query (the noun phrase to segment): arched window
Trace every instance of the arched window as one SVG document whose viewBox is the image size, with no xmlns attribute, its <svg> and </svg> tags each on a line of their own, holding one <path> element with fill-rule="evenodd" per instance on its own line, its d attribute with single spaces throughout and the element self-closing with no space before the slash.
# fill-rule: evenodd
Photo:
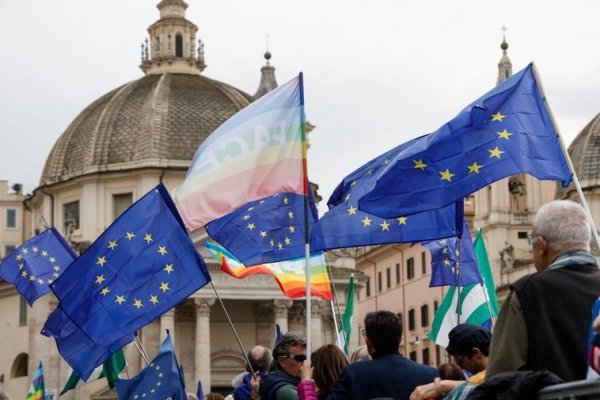
<svg viewBox="0 0 600 400">
<path fill-rule="evenodd" d="M 15 378 L 27 376 L 28 355 L 24 353 L 20 353 L 15 359 L 11 368 L 10 374 L 11 378 Z"/>
<path fill-rule="evenodd" d="M 183 56 L 183 38 L 181 34 L 177 32 L 176 37 L 176 41 L 175 45 L 176 51 L 176 57 L 182 58 Z"/>
</svg>

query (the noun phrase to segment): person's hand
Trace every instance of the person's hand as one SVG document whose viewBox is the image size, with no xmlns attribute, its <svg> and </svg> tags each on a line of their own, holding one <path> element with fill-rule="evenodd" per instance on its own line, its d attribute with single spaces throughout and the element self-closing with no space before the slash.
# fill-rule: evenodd
<svg viewBox="0 0 600 400">
<path fill-rule="evenodd" d="M 434 382 L 426 385 L 417 386 L 410 396 L 410 400 L 417 400 L 434 399 L 438 397 L 439 395 L 437 387 Z"/>
<path fill-rule="evenodd" d="M 261 378 L 258 372 L 255 372 L 252 377 L 250 381 L 251 391 L 251 399 L 258 399 L 260 398 L 259 393 L 259 387 Z"/>
<path fill-rule="evenodd" d="M 307 363 L 306 359 L 301 367 L 301 379 L 304 380 L 311 380 L 313 376 L 313 368 Z"/>
</svg>

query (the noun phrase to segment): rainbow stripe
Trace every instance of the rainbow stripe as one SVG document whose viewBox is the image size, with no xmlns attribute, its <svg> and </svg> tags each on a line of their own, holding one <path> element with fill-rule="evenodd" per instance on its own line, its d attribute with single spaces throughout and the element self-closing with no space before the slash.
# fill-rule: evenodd
<svg viewBox="0 0 600 400">
<path fill-rule="evenodd" d="M 45 396 L 45 389 L 42 363 L 40 362 L 39 366 L 35 374 L 30 387 L 28 391 L 26 396 L 26 400 L 44 400 Z"/>
<path fill-rule="evenodd" d="M 294 298 L 304 297 L 306 293 L 305 258 L 300 258 L 274 263 L 264 264 L 247 267 L 244 265 L 228 251 L 223 247 L 215 243 L 210 242 L 206 242 L 206 247 L 210 254 L 220 263 L 222 271 L 238 279 L 242 279 L 250 275 L 257 274 L 265 274 L 273 276 L 283 292 L 287 297 Z M 325 261 L 324 253 L 312 254 L 310 258 L 311 278 L 311 295 L 330 301 L 332 300 L 332 294 Z"/>
</svg>

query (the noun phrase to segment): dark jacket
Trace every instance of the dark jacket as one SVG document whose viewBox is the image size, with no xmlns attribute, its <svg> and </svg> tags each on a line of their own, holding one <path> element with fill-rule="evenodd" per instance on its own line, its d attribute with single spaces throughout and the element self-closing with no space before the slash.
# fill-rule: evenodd
<svg viewBox="0 0 600 400">
<path fill-rule="evenodd" d="M 524 400 L 534 399 L 542 388 L 552 385 L 562 383 L 562 379 L 547 370 L 541 371 L 529 371 L 507 372 L 498 374 L 487 380 L 482 384 L 477 386 L 471 393 L 468 398 L 470 400 Z"/>
<path fill-rule="evenodd" d="M 350 399 L 365 400 L 376 398 L 409 399 L 410 395 L 417 386 L 429 383 L 439 376 L 437 371 L 431 367 L 416 363 L 398 354 L 389 354 L 381 356 L 374 355 L 372 360 L 355 363 L 344 367 L 330 396 L 330 400 Z"/>
<path fill-rule="evenodd" d="M 266 375 L 260 382 L 259 388 L 260 396 L 261 400 L 277 400 L 277 391 L 281 388 L 287 385 L 296 388 L 300 382 L 300 378 L 296 378 L 289 375 L 283 371 L 279 369 L 275 369 L 275 370 Z"/>
</svg>

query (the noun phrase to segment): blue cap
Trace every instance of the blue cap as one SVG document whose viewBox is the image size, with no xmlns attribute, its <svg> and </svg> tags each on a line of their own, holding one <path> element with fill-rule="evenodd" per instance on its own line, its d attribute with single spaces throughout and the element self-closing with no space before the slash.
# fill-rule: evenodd
<svg viewBox="0 0 600 400">
<path fill-rule="evenodd" d="M 491 340 L 491 333 L 485 328 L 479 325 L 465 324 L 459 324 L 449 332 L 448 336 L 449 338 L 449 343 L 446 349 L 448 353 L 452 354 L 456 353 L 463 354 L 470 354 L 472 348 L 476 347 L 477 348 L 489 347 Z"/>
</svg>

